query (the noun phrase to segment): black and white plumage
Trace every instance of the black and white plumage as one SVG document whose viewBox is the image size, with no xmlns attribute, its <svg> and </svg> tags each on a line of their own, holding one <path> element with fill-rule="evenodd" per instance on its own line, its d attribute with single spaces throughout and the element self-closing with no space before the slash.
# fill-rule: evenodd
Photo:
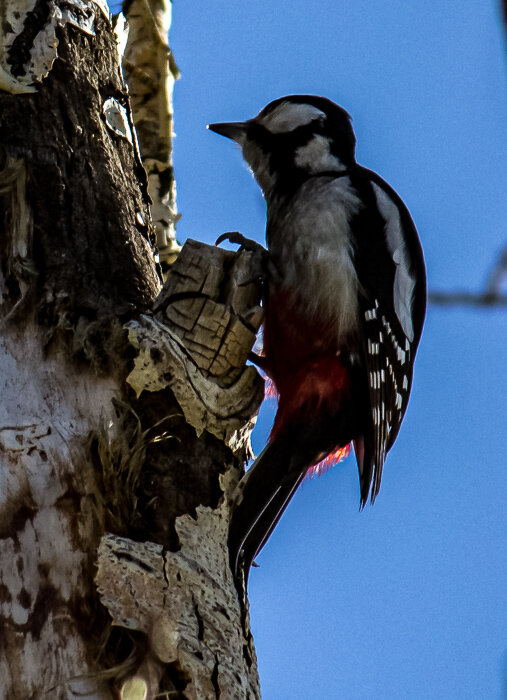
<svg viewBox="0 0 507 700">
<path fill-rule="evenodd" d="M 211 129 L 238 142 L 267 202 L 267 240 L 269 255 L 264 341 L 265 365 L 279 393 L 279 406 L 270 442 L 247 474 L 236 495 L 230 534 L 231 564 L 237 579 L 247 578 L 249 566 L 271 532 L 308 468 L 336 449 L 354 442 L 360 478 L 362 506 L 370 495 L 372 503 L 378 494 L 385 456 L 394 443 L 408 404 L 415 355 L 422 330 L 426 301 L 425 267 L 419 239 L 409 212 L 396 192 L 378 175 L 355 162 L 355 138 L 348 113 L 326 98 L 295 94 L 269 103 L 255 118 L 244 122 L 209 125 Z"/>
</svg>

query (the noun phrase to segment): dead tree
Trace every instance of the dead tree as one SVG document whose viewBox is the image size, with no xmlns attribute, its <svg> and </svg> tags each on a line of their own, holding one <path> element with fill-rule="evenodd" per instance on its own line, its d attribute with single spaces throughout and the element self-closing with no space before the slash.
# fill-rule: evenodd
<svg viewBox="0 0 507 700">
<path fill-rule="evenodd" d="M 176 218 L 170 148 L 172 83 L 177 71 L 167 45 L 170 4 L 149 0 L 128 3 L 131 32 L 125 53 L 125 71 L 131 87 L 131 101 L 119 60 L 125 44 L 124 26 L 110 17 L 105 0 L 3 0 L 0 45 L 0 481 L 0 697 L 15 700 L 31 698 L 256 698 L 260 697 L 253 643 L 242 614 L 227 560 L 228 513 L 227 494 L 242 475 L 253 418 L 263 397 L 263 381 L 245 362 L 260 323 L 259 289 L 251 274 L 252 253 L 236 254 L 189 241 L 178 257 L 173 228 Z M 162 273 L 174 263 L 164 285 Z"/>
</svg>

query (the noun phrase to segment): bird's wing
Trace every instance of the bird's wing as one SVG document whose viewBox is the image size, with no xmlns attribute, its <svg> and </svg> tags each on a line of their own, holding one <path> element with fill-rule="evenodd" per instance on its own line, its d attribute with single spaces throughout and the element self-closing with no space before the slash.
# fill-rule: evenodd
<svg viewBox="0 0 507 700">
<path fill-rule="evenodd" d="M 380 216 L 381 226 L 373 220 L 363 222 L 363 230 L 370 225 L 372 241 L 362 259 L 358 261 L 361 287 L 361 303 L 364 344 L 363 355 L 366 365 L 371 407 L 371 432 L 365 439 L 365 455 L 363 461 L 361 479 L 361 501 L 365 503 L 371 486 L 372 503 L 378 493 L 385 456 L 396 440 L 408 403 L 412 381 L 414 359 L 423 324 L 426 298 L 424 264 L 418 235 L 407 209 L 397 194 L 377 174 L 364 170 L 373 190 L 377 212 Z"/>
</svg>

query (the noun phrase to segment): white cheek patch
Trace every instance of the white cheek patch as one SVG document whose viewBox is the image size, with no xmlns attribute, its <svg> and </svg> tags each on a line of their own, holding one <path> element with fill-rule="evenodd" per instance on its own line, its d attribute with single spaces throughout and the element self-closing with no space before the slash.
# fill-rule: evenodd
<svg viewBox="0 0 507 700">
<path fill-rule="evenodd" d="M 309 142 L 295 150 L 295 165 L 306 170 L 311 173 L 316 173 L 326 171 L 340 171 L 345 170 L 345 166 L 339 158 L 331 154 L 329 139 L 321 135 L 314 135 Z"/>
<path fill-rule="evenodd" d="M 272 111 L 258 120 L 260 124 L 273 134 L 286 133 L 290 132 L 297 128 L 308 124 L 315 120 L 325 118 L 325 113 L 311 105 L 302 103 L 300 104 L 288 102 L 284 102 L 278 106 Z"/>
<path fill-rule="evenodd" d="M 415 278 L 410 269 L 410 262 L 403 237 L 402 225 L 398 208 L 385 191 L 377 185 L 373 184 L 379 209 L 386 222 L 386 241 L 392 258 L 396 265 L 394 285 L 394 306 L 397 317 L 408 340 L 412 342 L 414 338 L 414 331 L 412 317 L 412 306 L 415 283 Z"/>
</svg>

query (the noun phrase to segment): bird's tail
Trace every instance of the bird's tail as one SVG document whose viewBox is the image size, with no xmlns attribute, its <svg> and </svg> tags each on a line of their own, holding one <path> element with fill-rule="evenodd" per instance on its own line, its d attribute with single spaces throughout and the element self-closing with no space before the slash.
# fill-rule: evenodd
<svg viewBox="0 0 507 700">
<path fill-rule="evenodd" d="M 231 567 L 236 582 L 241 588 L 246 589 L 249 570 L 252 563 L 268 539 L 302 480 L 313 458 L 294 450 L 294 441 L 288 436 L 280 436 L 267 445 L 240 483 L 232 497 L 232 514 L 229 533 L 229 552 Z"/>
<path fill-rule="evenodd" d="M 354 421 L 354 414 L 349 410 L 350 400 L 348 372 L 337 353 L 314 360 L 309 360 L 289 379 L 284 376 L 277 383 L 280 393 L 278 409 L 268 444 L 237 487 L 232 499 L 232 513 L 229 534 L 229 551 L 232 571 L 239 591 L 244 594 L 251 564 L 268 539 L 309 468 L 321 460 L 336 448 L 346 446 L 352 438 L 351 425 Z"/>
</svg>

